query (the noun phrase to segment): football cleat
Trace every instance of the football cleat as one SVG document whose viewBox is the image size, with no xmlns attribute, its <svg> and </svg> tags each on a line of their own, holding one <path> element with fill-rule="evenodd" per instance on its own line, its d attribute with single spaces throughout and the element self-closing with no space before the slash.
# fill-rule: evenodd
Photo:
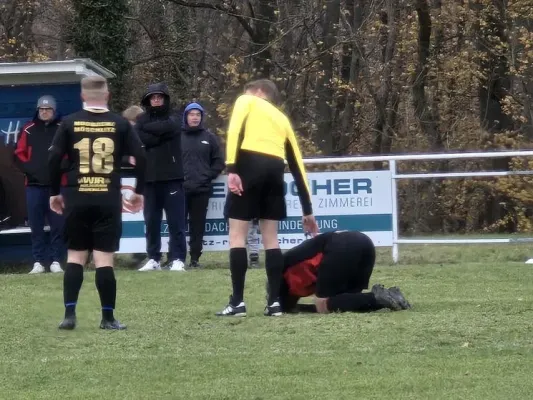
<svg viewBox="0 0 533 400">
<path fill-rule="evenodd" d="M 59 324 L 58 328 L 61 330 L 71 330 L 75 329 L 77 321 L 75 316 L 71 316 L 64 318 L 64 320 Z"/>
<path fill-rule="evenodd" d="M 378 304 L 385 308 L 388 308 L 392 310 L 397 311 L 402 310 L 401 306 L 395 297 L 393 297 L 392 293 L 381 284 L 376 284 L 372 287 L 371 291 L 374 295 Z"/>
<path fill-rule="evenodd" d="M 247 315 L 246 312 L 246 308 L 245 303 L 241 301 L 237 306 L 232 305 L 232 299 L 230 296 L 230 301 L 228 305 L 221 311 L 216 313 L 216 316 L 227 316 L 244 317 Z"/>
<path fill-rule="evenodd" d="M 411 305 L 410 304 L 405 298 L 403 294 L 398 287 L 392 287 L 388 289 L 388 290 L 391 295 L 401 307 L 403 310 L 410 309 L 411 309 Z"/>
<path fill-rule="evenodd" d="M 122 324 L 117 320 L 111 320 L 113 321 L 106 320 L 102 320 L 100 325 L 100 329 L 109 330 L 124 330 L 127 328 L 126 325 Z"/>
<path fill-rule="evenodd" d="M 277 317 L 283 315 L 280 304 L 279 302 L 273 302 L 271 305 L 267 305 L 265 308 L 264 315 L 267 316 L 272 316 Z"/>
</svg>

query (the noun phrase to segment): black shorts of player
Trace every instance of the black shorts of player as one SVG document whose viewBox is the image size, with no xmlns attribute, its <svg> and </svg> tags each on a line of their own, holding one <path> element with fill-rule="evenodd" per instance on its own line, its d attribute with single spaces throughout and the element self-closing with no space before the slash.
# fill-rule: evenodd
<svg viewBox="0 0 533 400">
<path fill-rule="evenodd" d="M 360 232 L 342 232 L 333 234 L 331 239 L 326 245 L 323 258 L 319 270 L 317 278 L 317 290 L 316 295 L 320 297 L 329 297 L 344 293 L 359 293 L 368 288 L 370 279 L 375 263 L 376 256 L 374 244 L 369 237 Z"/>
<path fill-rule="evenodd" d="M 238 155 L 236 166 L 237 172 L 241 179 L 243 187 L 243 194 L 239 196 L 229 192 L 226 201 L 225 214 L 226 218 L 248 221 L 252 220 L 256 218 L 261 219 L 274 220 L 278 221 L 286 218 L 286 206 L 284 192 L 284 176 L 285 166 L 283 160 L 269 155 L 241 150 Z"/>
<path fill-rule="evenodd" d="M 92 250 L 110 253 L 118 251 L 120 246 L 120 240 L 122 233 L 122 205 L 120 203 L 113 205 L 75 205 L 67 206 L 65 212 L 64 238 L 68 249 L 77 251 Z"/>
</svg>

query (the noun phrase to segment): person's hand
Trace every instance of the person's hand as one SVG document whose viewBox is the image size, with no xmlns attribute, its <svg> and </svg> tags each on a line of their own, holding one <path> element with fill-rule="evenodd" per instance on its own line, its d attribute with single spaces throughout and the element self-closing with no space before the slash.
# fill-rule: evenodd
<svg viewBox="0 0 533 400">
<path fill-rule="evenodd" d="M 123 197 L 123 201 L 125 206 L 130 212 L 135 213 L 139 212 L 143 209 L 144 203 L 144 199 L 143 195 L 139 195 L 139 194 L 134 193 L 128 198 Z"/>
<path fill-rule="evenodd" d="M 241 196 L 243 191 L 243 188 L 241 179 L 239 175 L 233 173 L 229 173 L 231 174 L 228 174 L 228 187 L 231 192 L 239 196 Z"/>
<path fill-rule="evenodd" d="M 319 229 L 315 218 L 313 214 L 305 216 L 302 218 L 303 224 L 304 233 L 307 234 L 311 235 L 311 237 L 315 237 L 319 233 Z"/>
<path fill-rule="evenodd" d="M 324 314 L 329 313 L 329 311 L 327 305 L 328 298 L 323 298 L 315 297 L 314 301 L 317 312 L 320 313 Z"/>
<path fill-rule="evenodd" d="M 49 201 L 51 210 L 60 215 L 62 215 L 65 207 L 64 200 L 62 195 L 57 195 L 55 196 L 51 196 Z"/>
<path fill-rule="evenodd" d="M 130 164 L 134 166 L 136 165 L 136 162 L 135 157 L 131 156 L 130 155 L 129 160 L 128 158 Z"/>
</svg>

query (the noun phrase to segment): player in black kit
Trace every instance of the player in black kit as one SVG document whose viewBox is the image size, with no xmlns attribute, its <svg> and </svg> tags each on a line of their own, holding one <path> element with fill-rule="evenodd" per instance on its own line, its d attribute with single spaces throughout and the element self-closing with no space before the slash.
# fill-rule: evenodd
<svg viewBox="0 0 533 400">
<path fill-rule="evenodd" d="M 116 294 L 116 283 L 113 267 L 114 254 L 119 248 L 122 231 L 122 200 L 120 174 L 121 159 L 126 155 L 136 157 L 135 176 L 137 180 L 135 192 L 130 198 L 124 200 L 129 208 L 135 212 L 142 209 L 146 157 L 142 143 L 126 119 L 109 111 L 107 103 L 109 96 L 107 81 L 101 77 L 85 77 L 81 83 L 81 96 L 84 102 L 83 110 L 75 113 L 64 119 L 55 136 L 49 151 L 49 166 L 51 178 L 51 191 L 50 208 L 58 214 L 65 214 L 65 238 L 68 248 L 68 257 L 63 286 L 65 310 L 65 317 L 59 326 L 60 329 L 74 329 L 76 325 L 76 306 L 83 279 L 83 270 L 88 258 L 88 253 L 92 250 L 96 271 L 95 282 L 100 297 L 102 309 L 101 329 L 125 329 L 126 327 L 114 318 Z M 60 194 L 61 161 L 66 154 L 70 162 L 70 168 L 66 175 L 68 183 L 64 195 Z"/>
<path fill-rule="evenodd" d="M 376 258 L 375 247 L 370 238 L 361 232 L 353 231 L 339 231 L 320 234 L 313 238 L 307 240 L 283 254 L 284 262 L 283 278 L 280 290 L 280 302 L 282 311 L 286 313 L 309 312 L 329 313 L 334 312 L 366 312 L 375 311 L 385 308 L 395 311 L 412 308 L 398 287 L 386 288 L 379 284 L 375 284 L 370 292 L 362 293 L 363 290 L 368 288 Z M 297 304 L 300 298 L 315 295 L 314 304 Z"/>
</svg>

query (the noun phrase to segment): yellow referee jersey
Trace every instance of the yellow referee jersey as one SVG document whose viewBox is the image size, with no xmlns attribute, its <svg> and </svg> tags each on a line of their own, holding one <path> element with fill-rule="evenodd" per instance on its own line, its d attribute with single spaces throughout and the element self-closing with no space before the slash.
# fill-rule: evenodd
<svg viewBox="0 0 533 400">
<path fill-rule="evenodd" d="M 266 100 L 256 96 L 245 94 L 237 98 L 231 117 L 227 134 L 226 157 L 227 172 L 236 172 L 236 165 L 239 150 L 245 150 L 283 159 L 286 159 L 296 184 L 304 215 L 312 214 L 311 198 L 305 169 L 302 158 L 291 123 L 285 114 L 272 104 Z"/>
</svg>

